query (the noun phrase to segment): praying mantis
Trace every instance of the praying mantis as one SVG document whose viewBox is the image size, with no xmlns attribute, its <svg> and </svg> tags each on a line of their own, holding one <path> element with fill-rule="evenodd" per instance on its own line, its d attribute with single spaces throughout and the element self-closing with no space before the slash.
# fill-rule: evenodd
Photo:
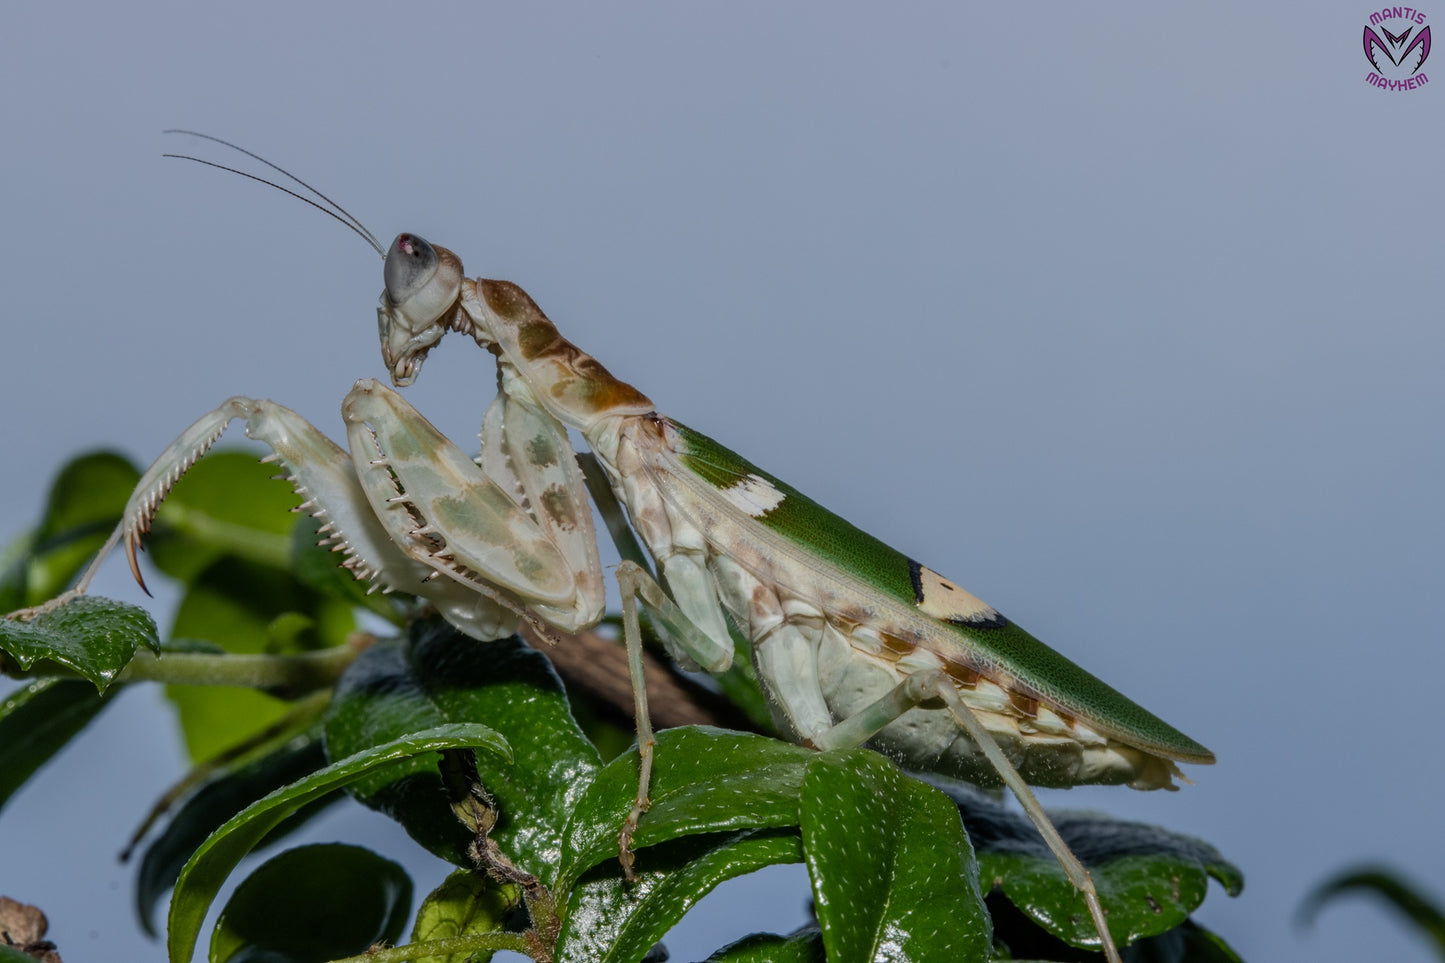
<svg viewBox="0 0 1445 963">
<path fill-rule="evenodd" d="M 1119 960 L 1093 880 L 1061 839 L 1028 786 L 1126 784 L 1139 789 L 1173 788 L 1178 763 L 1212 764 L 1213 753 L 1054 651 L 965 589 L 831 513 L 734 451 L 660 413 L 650 398 L 568 340 L 521 288 L 509 282 L 466 278 L 460 257 L 413 234 L 400 234 L 386 251 L 378 329 L 383 359 L 396 388 L 414 383 L 429 352 L 451 331 L 470 337 L 496 360 L 499 391 L 482 420 L 480 457 L 474 459 L 446 438 L 396 391 L 372 379 L 359 380 L 341 405 L 350 454 L 289 409 L 268 400 L 234 396 L 187 428 L 143 474 L 117 528 L 73 589 L 42 607 L 46 610 L 84 593 L 107 554 L 123 542 L 137 581 L 136 549 L 170 488 L 237 418 L 267 446 L 356 578 L 425 598 L 449 623 L 478 640 L 501 638 L 525 622 L 544 636 L 588 628 L 604 617 L 605 580 L 590 505 L 617 503 L 657 566 L 658 577 L 630 560 L 616 567 L 641 756 L 638 793 L 618 839 L 623 867 L 632 872 L 631 836 L 645 815 L 654 743 L 642 680 L 640 604 L 681 662 L 720 674 L 732 664 L 734 630 L 746 638 L 778 728 L 799 744 L 822 750 L 870 744 L 909 768 L 1012 790 L 1087 903 L 1105 956 Z M 604 473 L 609 491 L 590 491 L 567 430 L 581 434 Z M 345 223 L 382 248 L 353 218 Z"/>
</svg>

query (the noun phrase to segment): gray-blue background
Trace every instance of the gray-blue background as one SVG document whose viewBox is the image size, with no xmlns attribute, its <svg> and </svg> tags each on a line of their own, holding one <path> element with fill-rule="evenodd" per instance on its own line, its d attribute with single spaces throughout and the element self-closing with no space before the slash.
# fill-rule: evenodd
<svg viewBox="0 0 1445 963">
<path fill-rule="evenodd" d="M 1215 889 L 1199 916 L 1252 960 L 1425 959 L 1424 948 L 1364 901 L 1338 905 L 1306 934 L 1291 919 L 1308 886 L 1351 861 L 1382 858 L 1445 892 L 1440 807 L 1441 400 L 1442 84 L 1390 95 L 1364 84 L 1363 4 L 1066 5 L 581 4 L 520 12 L 513 4 L 232 4 L 224 14 L 180 3 L 10 5 L 0 43 L 0 147 L 4 537 L 30 524 L 53 469 L 75 450 L 106 444 L 147 462 L 189 421 L 233 392 L 276 398 L 339 435 L 338 401 L 356 377 L 381 375 L 372 314 L 381 264 L 358 240 L 304 206 L 243 180 L 157 156 L 199 145 L 158 131 L 187 125 L 237 139 L 312 178 L 384 236 L 411 229 L 459 251 L 471 273 L 520 281 L 571 337 L 676 414 L 963 584 L 1214 749 L 1221 761 L 1178 794 L 1075 790 L 1045 802 L 1097 806 L 1194 833 L 1216 843 L 1249 877 L 1239 901 Z M 0 813 L 0 892 L 44 906 L 67 961 L 158 958 L 128 919 L 129 872 L 109 860 L 158 787 L 181 772 L 182 757 L 159 696 L 136 691 Z M 792 928 L 807 897 L 802 871 L 731 885 L 712 916 L 668 940 L 677 960 L 695 959 L 756 927 Z M 410 398 L 458 439 L 471 435 L 494 388 L 491 360 L 460 342 L 434 356 Z M 356 810 L 310 833 L 413 851 L 381 818 Z M 138 600 L 119 561 L 98 590 Z M 422 893 L 443 876 L 441 863 L 412 857 Z"/>
</svg>

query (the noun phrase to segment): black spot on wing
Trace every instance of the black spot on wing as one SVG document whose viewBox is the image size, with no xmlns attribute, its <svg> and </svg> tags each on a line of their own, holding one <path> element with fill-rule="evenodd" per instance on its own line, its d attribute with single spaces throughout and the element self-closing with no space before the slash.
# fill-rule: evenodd
<svg viewBox="0 0 1445 963">
<path fill-rule="evenodd" d="M 996 611 L 988 615 L 971 618 L 957 617 L 952 617 L 946 620 L 948 623 L 962 627 L 978 629 L 1001 629 L 1006 628 L 1010 625 L 1010 621 Z"/>
<path fill-rule="evenodd" d="M 912 558 L 908 558 L 907 561 L 910 580 L 914 595 L 915 604 L 921 605 L 924 600 L 924 591 L 922 583 L 921 570 L 921 564 Z"/>
<path fill-rule="evenodd" d="M 966 628 L 981 629 L 1003 629 L 1010 625 L 1010 621 L 995 610 L 986 615 L 979 615 L 971 617 L 953 616 L 940 620 L 946 623 Z M 912 558 L 907 558 L 908 572 L 913 591 L 915 604 L 922 607 L 925 601 L 925 590 L 922 577 L 923 565 Z M 955 592 L 955 587 L 950 582 L 935 575 L 940 589 L 949 592 Z M 940 603 L 942 599 L 934 599 L 934 603 Z"/>
</svg>

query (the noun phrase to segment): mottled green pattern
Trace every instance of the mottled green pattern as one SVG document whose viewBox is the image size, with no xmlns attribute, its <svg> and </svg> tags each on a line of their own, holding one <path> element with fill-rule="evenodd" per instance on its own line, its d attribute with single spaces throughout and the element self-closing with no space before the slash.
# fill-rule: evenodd
<svg viewBox="0 0 1445 963">
<path fill-rule="evenodd" d="M 1088 723 L 1139 748 L 1184 761 L 1213 762 L 1211 752 L 1006 619 L 998 623 L 963 624 L 934 620 L 956 636 L 961 647 L 999 664 L 1047 700 L 1081 717 Z M 718 489 L 727 489 L 749 474 L 766 480 L 785 496 L 779 505 L 755 521 L 890 598 L 914 608 L 916 600 L 906 556 L 819 505 L 799 491 L 710 438 L 675 422 L 682 443 L 681 464 Z"/>
</svg>

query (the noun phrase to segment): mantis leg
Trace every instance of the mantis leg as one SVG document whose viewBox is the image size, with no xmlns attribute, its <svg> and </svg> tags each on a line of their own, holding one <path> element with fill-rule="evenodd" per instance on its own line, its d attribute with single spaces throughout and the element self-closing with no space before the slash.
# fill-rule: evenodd
<svg viewBox="0 0 1445 963">
<path fill-rule="evenodd" d="M 362 489 L 390 538 L 407 557 L 460 584 L 500 592 L 521 616 L 571 632 L 594 625 L 601 617 L 605 596 L 583 475 L 573 455 L 563 426 L 519 391 L 501 393 L 483 420 L 481 459 L 474 463 L 393 391 L 373 381 L 361 381 L 348 396 L 342 408 Z M 722 671 L 730 663 L 733 649 L 713 587 L 693 577 L 707 571 L 698 560 L 684 558 L 665 568 L 676 592 L 681 582 L 685 597 L 712 607 L 721 635 L 699 627 L 644 568 L 627 560 L 617 568 L 641 756 L 640 786 L 619 838 L 620 857 L 630 878 L 633 859 L 629 843 L 645 810 L 655 742 L 642 678 L 641 635 L 637 607 L 639 601 L 667 634 L 673 649 L 711 671 Z"/>
<path fill-rule="evenodd" d="M 273 450 L 264 460 L 280 463 L 303 503 L 295 510 L 308 512 L 321 521 L 322 543 L 345 555 L 342 565 L 375 587 L 404 589 L 431 600 L 447 620 L 470 636 L 489 639 L 503 637 L 516 629 L 513 615 L 486 596 L 448 583 L 425 583 L 435 571 L 408 558 L 396 546 L 371 509 L 348 454 L 293 410 L 268 400 L 234 396 L 196 421 L 163 451 L 142 476 L 125 507 L 120 522 L 72 589 L 38 607 L 15 613 L 10 617 L 27 618 L 52 610 L 84 594 L 111 551 L 124 542 L 132 573 L 145 589 L 136 554 L 162 502 L 179 478 L 219 440 L 232 420 L 245 419 L 248 437 L 265 443 Z"/>
<path fill-rule="evenodd" d="M 622 600 L 623 632 L 634 699 L 634 713 L 640 757 L 640 774 L 636 797 L 619 835 L 619 855 L 628 879 L 633 879 L 631 840 L 651 802 L 648 798 L 655 743 L 647 701 L 643 664 L 643 647 L 637 608 L 639 600 L 662 632 L 669 651 L 680 664 L 717 673 L 725 672 L 733 659 L 733 642 L 730 634 L 716 635 L 716 626 L 725 622 L 716 594 L 701 563 L 674 556 L 668 570 L 675 590 L 682 587 L 694 608 L 708 613 L 701 621 L 713 626 L 712 632 L 698 624 L 665 591 L 648 568 L 646 558 L 605 475 L 591 452 L 577 455 L 585 476 L 587 486 L 623 558 L 615 572 Z"/>
<path fill-rule="evenodd" d="M 604 584 L 583 483 L 562 426 L 541 410 L 500 395 L 484 419 L 480 465 L 448 440 L 397 393 L 371 380 L 363 380 L 347 395 L 342 409 L 362 488 L 376 518 L 398 550 L 431 574 L 497 600 L 546 634 L 545 624 L 570 632 L 589 627 L 600 619 L 605 601 Z"/>
<path fill-rule="evenodd" d="M 232 420 L 245 419 L 249 436 L 270 443 L 274 453 L 267 460 L 282 461 L 295 488 L 308 501 L 303 505 L 323 521 L 323 533 L 354 559 L 349 564 L 361 574 L 386 570 L 400 557 L 387 551 L 377 526 L 364 523 L 370 513 L 352 474 L 348 456 L 292 410 L 266 400 L 234 396 L 190 425 L 157 458 L 143 474 L 123 510 L 122 519 L 72 588 L 41 606 L 11 616 L 27 618 L 58 607 L 84 594 L 107 557 L 123 540 L 134 579 L 146 590 L 136 553 L 165 497 L 183 474 L 219 440 Z"/>
<path fill-rule="evenodd" d="M 1120 963 L 1120 957 L 1109 930 L 1102 905 L 1090 874 L 1066 844 L 1028 785 L 993 738 L 960 696 L 953 683 L 942 670 L 913 673 L 892 690 L 866 708 L 813 737 L 814 744 L 821 750 L 861 745 L 906 712 L 925 703 L 942 701 L 969 738 L 979 747 L 1004 783 L 1013 793 L 1076 889 L 1083 895 L 1101 942 L 1101 947 L 1109 963 Z"/>
<path fill-rule="evenodd" d="M 633 691 L 640 760 L 640 772 L 637 793 L 619 836 L 619 854 L 627 879 L 633 879 L 632 867 L 635 860 L 630 844 L 642 816 L 650 806 L 648 794 L 656 742 L 648 710 L 642 658 L 643 650 L 638 611 L 638 601 L 666 632 L 673 648 L 680 648 L 696 663 L 713 673 L 725 671 L 731 661 L 733 650 L 730 635 L 718 640 L 696 625 L 673 601 L 648 571 L 631 561 L 624 561 L 617 567 L 617 579 L 622 600 L 624 636 Z"/>
</svg>

